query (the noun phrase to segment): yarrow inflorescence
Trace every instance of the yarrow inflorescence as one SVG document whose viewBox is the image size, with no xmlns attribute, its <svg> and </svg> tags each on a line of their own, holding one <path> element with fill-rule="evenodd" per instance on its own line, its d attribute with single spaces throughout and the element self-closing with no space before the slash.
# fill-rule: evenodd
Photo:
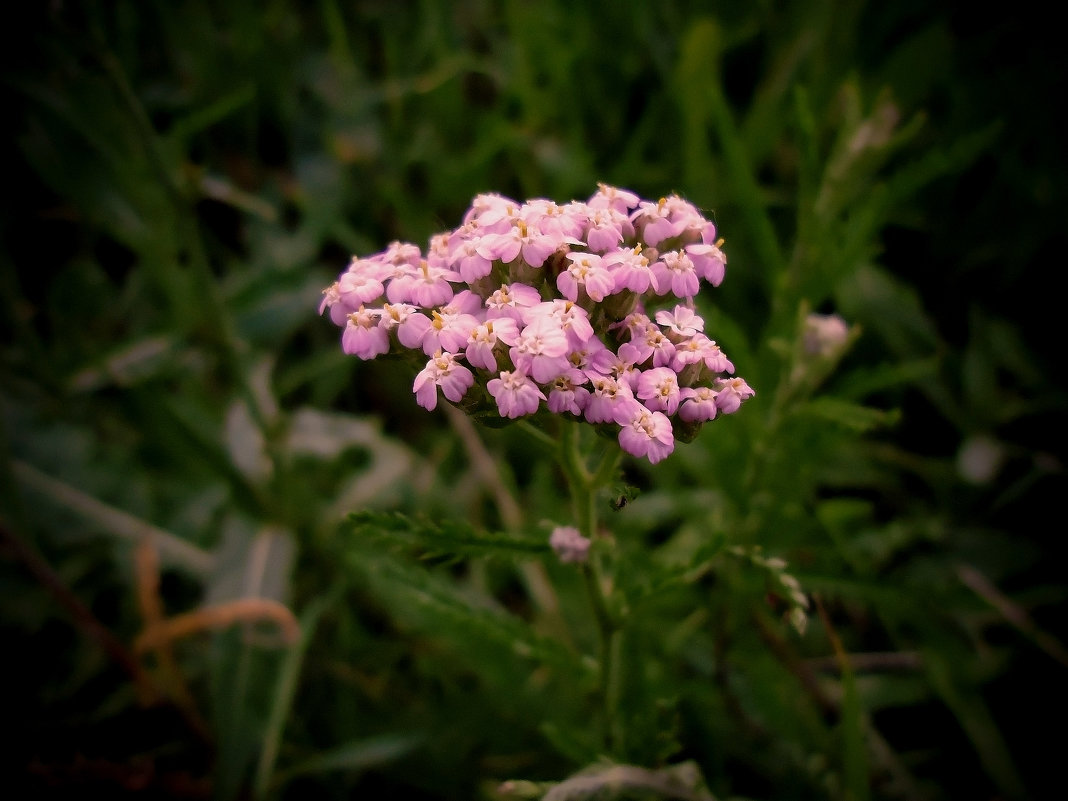
<svg viewBox="0 0 1068 801">
<path fill-rule="evenodd" d="M 343 351 L 364 360 L 390 354 L 428 359 L 412 383 L 417 403 L 430 411 L 437 407 L 439 388 L 447 400 L 483 419 L 509 420 L 545 413 L 614 429 L 624 451 L 656 463 L 673 452 L 675 440 L 690 441 L 703 423 L 732 412 L 754 393 L 713 339 L 708 338 L 694 302 L 703 281 L 717 287 L 724 278 L 726 261 L 714 224 L 678 195 L 647 202 L 629 191 L 601 184 L 591 199 L 559 205 L 543 198 L 520 203 L 496 194 L 477 195 L 457 229 L 432 236 L 425 256 L 417 246 L 397 241 L 373 256 L 355 258 L 325 293 L 320 309 L 340 328 Z"/>
</svg>

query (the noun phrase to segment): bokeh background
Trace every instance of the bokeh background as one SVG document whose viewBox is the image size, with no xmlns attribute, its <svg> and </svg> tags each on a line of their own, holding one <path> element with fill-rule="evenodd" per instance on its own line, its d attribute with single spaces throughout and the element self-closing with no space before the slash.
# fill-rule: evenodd
<svg viewBox="0 0 1068 801">
<path fill-rule="evenodd" d="M 730 259 L 725 283 L 698 300 L 713 332 L 758 396 L 656 468 L 628 461 L 620 495 L 602 500 L 630 622 L 621 704 L 628 734 L 613 757 L 650 768 L 695 765 L 715 798 L 1040 798 L 1061 782 L 1066 670 L 1061 502 L 1065 492 L 1063 321 L 1065 53 L 1055 24 L 1027 2 L 984 15 L 968 4 L 808 2 L 239 2 L 47 2 L 20 9 L 0 33 L 4 122 L 0 251 L 0 623 L 5 652 L 3 781 L 17 797 L 63 797 L 90 790 L 157 798 L 532 797 L 602 756 L 592 738 L 589 663 L 596 641 L 577 577 L 544 552 L 544 520 L 567 521 L 566 495 L 540 443 L 518 430 L 485 430 L 443 410 L 424 413 L 395 362 L 360 363 L 340 353 L 336 328 L 315 314 L 320 294 L 351 258 L 456 226 L 476 193 L 585 200 L 604 181 L 652 198 L 678 192 L 717 221 Z M 798 346 L 806 313 L 840 314 L 855 329 L 849 350 L 815 364 Z M 780 571 L 764 557 L 782 558 L 813 602 L 804 635 L 789 625 Z M 498 554 L 472 531 L 519 532 L 525 548 Z"/>
</svg>

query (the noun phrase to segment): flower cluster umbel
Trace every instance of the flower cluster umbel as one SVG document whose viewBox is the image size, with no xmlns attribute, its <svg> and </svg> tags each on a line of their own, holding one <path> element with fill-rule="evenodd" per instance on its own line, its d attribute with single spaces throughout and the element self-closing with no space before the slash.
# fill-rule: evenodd
<svg viewBox="0 0 1068 801">
<path fill-rule="evenodd" d="M 702 423 L 734 411 L 753 393 L 717 344 L 704 333 L 704 322 L 693 307 L 703 280 L 716 287 L 724 278 L 726 260 L 714 224 L 678 195 L 649 202 L 626 190 L 601 184 L 590 200 L 562 205 L 539 198 L 521 204 L 495 193 L 477 196 L 457 229 L 432 236 L 425 256 L 417 246 L 394 241 L 383 253 L 356 258 L 325 292 L 321 307 L 342 330 L 342 350 L 364 360 L 387 354 L 413 353 L 429 359 L 412 384 L 418 405 L 433 411 L 440 393 L 463 409 L 513 419 L 544 412 L 615 428 L 622 449 L 655 464 L 673 451 L 675 439 L 691 440 Z"/>
</svg>

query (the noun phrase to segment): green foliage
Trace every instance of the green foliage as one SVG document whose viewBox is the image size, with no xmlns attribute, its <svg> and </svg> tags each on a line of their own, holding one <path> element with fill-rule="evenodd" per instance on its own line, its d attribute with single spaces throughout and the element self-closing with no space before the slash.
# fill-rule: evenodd
<svg viewBox="0 0 1068 801">
<path fill-rule="evenodd" d="M 390 539 L 399 544 L 418 545 L 418 558 L 434 560 L 443 559 L 509 557 L 513 559 L 547 554 L 550 550 L 546 537 L 522 537 L 504 533 L 486 532 L 457 520 L 445 520 L 439 524 L 424 520 L 412 520 L 402 513 L 354 512 L 349 519 L 353 530 L 351 536 L 363 539 L 378 538 L 387 549 Z"/>
<path fill-rule="evenodd" d="M 1035 727 L 1032 711 L 1063 715 L 1065 589 L 1054 505 L 1064 496 L 1064 381 L 1049 326 L 1061 312 L 1047 273 L 1063 252 L 1064 152 L 1044 115 L 1058 97 L 1062 46 L 1040 19 L 977 19 L 970 11 L 906 5 L 511 2 L 38 4 L 4 37 L 0 91 L 12 116 L 1 157 L 9 182 L 0 219 L 0 616 L 12 657 L 5 701 L 10 793 L 36 797 L 95 789 L 114 797 L 144 785 L 157 797 L 279 798 L 397 795 L 422 798 L 1026 799 L 1059 776 L 1059 744 Z M 726 239 L 727 281 L 697 299 L 708 330 L 758 393 L 739 413 L 715 420 L 661 464 L 612 460 L 612 439 L 573 437 L 557 462 L 556 431 L 528 425 L 482 426 L 448 409 L 428 415 L 411 398 L 411 374 L 393 361 L 357 362 L 339 352 L 336 328 L 314 316 L 322 288 L 357 254 L 453 227 L 476 192 L 566 200 L 588 196 L 598 180 L 654 197 L 677 191 L 707 211 Z M 594 538 L 588 565 L 561 564 L 547 543 L 554 525 L 577 525 Z M 846 337 L 824 350 L 806 346 L 812 312 L 842 315 Z"/>
</svg>

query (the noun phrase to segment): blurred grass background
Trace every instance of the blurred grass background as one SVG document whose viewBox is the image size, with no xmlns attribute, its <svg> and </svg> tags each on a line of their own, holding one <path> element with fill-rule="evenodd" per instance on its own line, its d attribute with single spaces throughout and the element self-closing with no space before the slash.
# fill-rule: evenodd
<svg viewBox="0 0 1068 801">
<path fill-rule="evenodd" d="M 415 406 L 407 374 L 342 356 L 334 326 L 314 316 L 320 293 L 350 259 L 456 226 L 475 193 L 584 200 L 602 180 L 654 198 L 676 191 L 708 211 L 727 240 L 728 280 L 700 300 L 711 332 L 759 394 L 739 415 L 716 423 L 658 468 L 627 464 L 637 500 L 607 518 L 616 542 L 618 591 L 629 609 L 620 758 L 652 768 L 692 760 L 717 798 L 1029 798 L 1060 779 L 1066 657 L 1059 503 L 1066 489 L 1059 286 L 1066 170 L 1057 113 L 1064 102 L 1065 57 L 1053 24 L 1025 4 L 989 17 L 964 4 L 762 3 L 324 2 L 44 3 L 21 9 L 1 35 L 4 130 L 0 266 L 0 511 L 4 685 L 5 779 L 15 794 L 63 797 L 85 789 L 151 797 L 495 798 L 504 779 L 558 781 L 596 758 L 589 679 L 595 637 L 576 576 L 543 554 L 543 519 L 568 522 L 565 495 L 536 441 L 515 430 L 485 431 Z M 811 365 L 796 346 L 806 311 L 841 313 L 857 330 L 852 349 L 836 364 Z M 784 558 L 804 590 L 820 600 L 802 637 L 783 622 L 783 586 L 759 554 Z M 522 534 L 525 550 L 449 553 L 471 533 L 447 522 Z M 408 513 L 344 524 L 358 510 Z M 145 639 L 168 620 L 192 631 Z"/>
</svg>

